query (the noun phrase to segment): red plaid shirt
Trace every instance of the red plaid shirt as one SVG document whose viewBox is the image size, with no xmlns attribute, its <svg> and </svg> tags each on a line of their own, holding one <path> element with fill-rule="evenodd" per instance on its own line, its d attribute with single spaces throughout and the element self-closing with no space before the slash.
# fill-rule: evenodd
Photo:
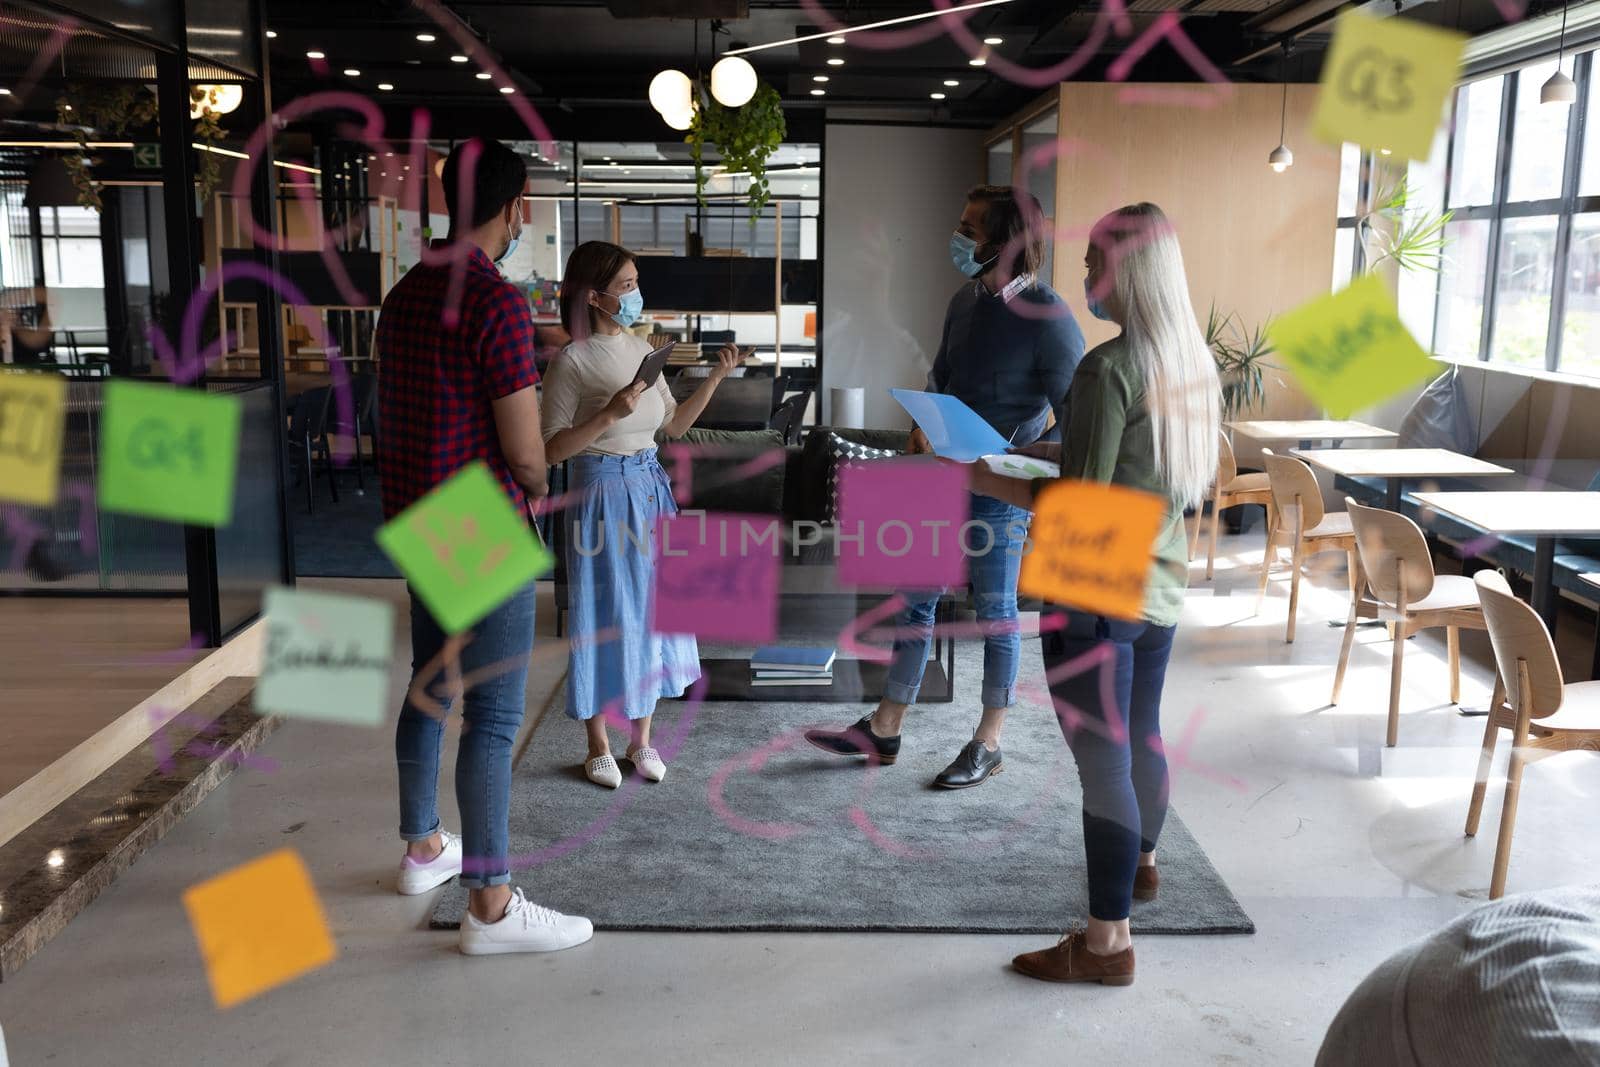
<svg viewBox="0 0 1600 1067">
<path fill-rule="evenodd" d="M 527 502 L 523 489 L 515 482 L 500 447 L 491 402 L 535 385 L 540 379 L 534 364 L 535 330 L 530 304 L 522 292 L 503 278 L 482 250 L 473 246 L 465 268 L 457 327 L 443 324 L 452 266 L 417 264 L 400 279 L 384 300 L 377 331 L 382 455 L 381 491 L 385 519 L 391 518 L 468 464 L 481 459 L 501 482 L 514 507 L 523 513 Z"/>
</svg>

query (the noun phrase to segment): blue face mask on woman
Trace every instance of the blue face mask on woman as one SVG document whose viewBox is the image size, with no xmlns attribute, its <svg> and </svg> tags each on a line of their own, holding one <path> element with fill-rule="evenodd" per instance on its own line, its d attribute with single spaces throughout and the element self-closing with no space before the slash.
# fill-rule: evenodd
<svg viewBox="0 0 1600 1067">
<path fill-rule="evenodd" d="M 607 312 L 614 321 L 625 329 L 632 326 L 640 319 L 644 307 L 644 303 L 641 290 L 636 289 L 619 295 L 607 293 L 617 299 L 619 303 L 619 309 L 615 312 Z"/>
<path fill-rule="evenodd" d="M 955 231 L 951 236 L 949 244 L 950 256 L 955 267 L 968 278 L 974 278 L 983 273 L 992 262 L 979 262 L 976 257 L 978 245 L 975 240 Z"/>
<path fill-rule="evenodd" d="M 1087 306 L 1090 313 L 1098 319 L 1109 321 L 1111 318 L 1100 301 L 1095 298 L 1090 280 L 1086 275 L 1084 282 L 1084 287 Z"/>
</svg>

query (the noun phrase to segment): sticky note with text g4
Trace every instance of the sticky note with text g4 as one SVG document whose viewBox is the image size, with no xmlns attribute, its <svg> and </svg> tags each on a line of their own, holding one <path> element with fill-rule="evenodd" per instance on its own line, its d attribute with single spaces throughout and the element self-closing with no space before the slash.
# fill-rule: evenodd
<svg viewBox="0 0 1600 1067">
<path fill-rule="evenodd" d="M 389 669 L 393 648 L 394 606 L 385 601 L 312 590 L 276 587 L 268 589 L 263 596 L 266 633 L 261 673 L 254 691 L 254 708 L 260 713 L 369 726 L 381 725 L 389 709 Z"/>
<path fill-rule="evenodd" d="M 242 410 L 238 397 L 145 382 L 112 379 L 105 386 L 100 446 L 97 503 L 104 510 L 206 526 L 225 527 L 231 522 Z"/>
<path fill-rule="evenodd" d="M 1364 408 L 1384 400 L 1434 372 L 1434 364 L 1399 319 L 1394 303 L 1380 277 L 1369 275 L 1356 280 L 1340 292 L 1315 299 L 1268 324 L 1268 337 L 1305 392 L 1336 418 L 1345 418 Z"/>
<path fill-rule="evenodd" d="M 531 534 L 526 518 L 518 512 L 488 467 L 480 461 L 466 466 L 377 530 L 376 541 L 403 572 L 426 606 L 447 633 L 456 634 L 471 627 L 522 587 L 549 570 L 554 558 Z"/>
<path fill-rule="evenodd" d="M 0 499 L 38 506 L 49 506 L 57 500 L 67 392 L 66 380 L 54 374 L 29 371 L 7 371 L 0 374 Z"/>
<path fill-rule="evenodd" d="M 1339 15 L 1324 63 L 1314 121 L 1315 136 L 1335 146 L 1347 141 L 1378 151 L 1387 150 L 1403 158 L 1425 160 L 1430 155 L 1434 134 L 1442 119 L 1446 98 L 1457 82 L 1467 35 L 1396 17 L 1375 18 L 1352 10 Z"/>
<path fill-rule="evenodd" d="M 1062 480 L 1044 488 L 1036 498 L 1031 533 L 1032 551 L 1023 557 L 1018 583 L 1018 591 L 1060 605 L 1110 617 L 1132 620 L 1141 619 L 1153 556 L 1153 547 L 1169 504 L 1159 496 L 1127 487 L 1086 481 Z"/>
<path fill-rule="evenodd" d="M 337 948 L 329 933 L 324 912 L 306 866 L 297 851 L 285 847 L 187 888 L 181 898 L 197 941 L 217 1007 L 226 1009 L 325 965 L 337 957 Z"/>
</svg>

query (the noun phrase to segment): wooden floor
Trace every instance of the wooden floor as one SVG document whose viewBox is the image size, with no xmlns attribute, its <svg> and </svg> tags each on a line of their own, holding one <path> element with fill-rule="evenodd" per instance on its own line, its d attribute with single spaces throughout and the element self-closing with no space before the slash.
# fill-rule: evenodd
<svg viewBox="0 0 1600 1067">
<path fill-rule="evenodd" d="M 177 678 L 206 652 L 184 649 L 189 639 L 187 602 L 184 598 L 134 599 L 0 597 L 0 738 L 0 798 Z"/>
</svg>

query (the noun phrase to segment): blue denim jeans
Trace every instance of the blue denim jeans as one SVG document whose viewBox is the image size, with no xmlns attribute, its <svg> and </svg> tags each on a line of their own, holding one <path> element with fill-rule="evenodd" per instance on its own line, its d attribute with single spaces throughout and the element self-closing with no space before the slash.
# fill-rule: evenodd
<svg viewBox="0 0 1600 1067">
<path fill-rule="evenodd" d="M 1176 628 L 1071 612 L 1066 626 L 1043 633 L 1042 651 L 1053 704 L 1078 768 L 1083 794 L 1082 816 L 1091 917 L 1109 922 L 1128 918 L 1133 884 L 1140 851 L 1154 851 L 1167 811 L 1169 795 L 1168 769 L 1160 739 L 1160 700 Z M 1112 678 L 1117 707 L 1107 708 L 1102 700 L 1101 665 L 1067 671 L 1066 665 L 1105 645 L 1113 651 Z"/>
<path fill-rule="evenodd" d="M 467 687 L 462 700 L 463 723 L 456 762 L 455 785 L 463 836 L 463 886 L 472 890 L 509 883 L 509 802 L 513 745 L 524 716 L 528 662 L 533 647 L 536 597 L 535 585 L 530 582 L 475 625 L 459 656 L 460 679 Z M 434 715 L 412 703 L 409 692 L 400 712 L 396 733 L 401 837 L 407 841 L 424 840 L 441 829 L 437 809 L 438 776 L 450 696 L 445 690 L 457 667 L 436 662 L 448 637 L 413 591 L 411 595 L 412 683 L 441 706 Z"/>
<path fill-rule="evenodd" d="M 968 527 L 965 534 L 968 570 L 979 623 L 1005 623 L 986 635 L 981 699 L 983 707 L 1006 708 L 1014 702 L 1021 642 L 1017 629 L 1017 578 L 1032 513 L 986 496 L 970 495 L 970 521 L 986 528 Z M 908 705 L 916 702 L 932 642 L 932 634 L 939 591 L 905 595 L 909 605 L 900 614 L 896 628 L 903 632 L 894 643 L 884 694 L 886 699 Z"/>
</svg>

